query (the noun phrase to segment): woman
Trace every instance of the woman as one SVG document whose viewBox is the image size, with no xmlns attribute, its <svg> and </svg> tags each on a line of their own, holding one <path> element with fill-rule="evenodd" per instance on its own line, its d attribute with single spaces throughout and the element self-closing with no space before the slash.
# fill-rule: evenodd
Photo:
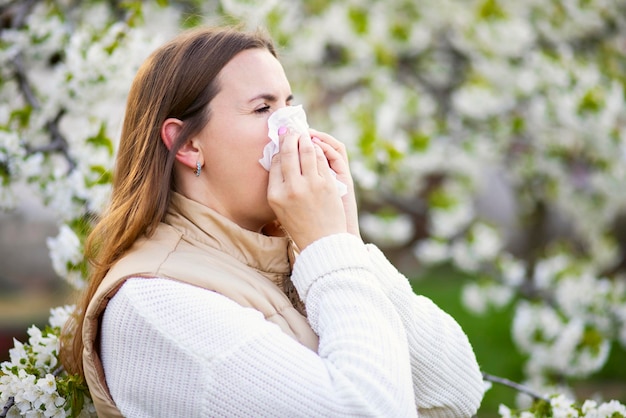
<svg viewBox="0 0 626 418">
<path fill-rule="evenodd" d="M 268 141 L 267 120 L 271 113 L 292 103 L 290 86 L 270 40 L 260 33 L 250 34 L 231 29 L 202 29 L 184 33 L 153 53 L 140 69 L 130 91 L 117 161 L 110 207 L 90 236 L 86 253 L 95 266 L 75 323 L 73 347 L 65 347 L 65 364 L 69 371 L 84 373 L 100 416 L 154 417 L 231 416 L 417 416 L 470 416 L 477 410 L 483 393 L 481 376 L 471 346 L 457 323 L 429 300 L 413 294 L 408 282 L 374 245 L 365 245 L 360 238 L 353 185 L 343 144 L 331 136 L 311 129 L 311 137 L 280 129 L 280 152 L 273 158 L 269 174 L 258 162 Z M 349 192 L 339 197 L 331 168 Z"/>
</svg>

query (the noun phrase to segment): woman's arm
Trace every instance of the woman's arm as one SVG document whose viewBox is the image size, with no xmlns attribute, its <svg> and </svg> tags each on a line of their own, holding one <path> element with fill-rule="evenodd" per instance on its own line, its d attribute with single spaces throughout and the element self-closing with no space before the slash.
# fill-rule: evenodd
<svg viewBox="0 0 626 418">
<path fill-rule="evenodd" d="M 421 417 L 469 417 L 475 414 L 482 400 L 484 389 L 481 373 L 472 348 L 465 333 L 453 318 L 434 304 L 430 299 L 415 294 L 406 278 L 393 266 L 375 245 L 366 244 L 374 270 L 385 293 L 394 306 L 400 317 L 405 329 L 409 345 L 411 366 L 416 404 Z"/>
</svg>

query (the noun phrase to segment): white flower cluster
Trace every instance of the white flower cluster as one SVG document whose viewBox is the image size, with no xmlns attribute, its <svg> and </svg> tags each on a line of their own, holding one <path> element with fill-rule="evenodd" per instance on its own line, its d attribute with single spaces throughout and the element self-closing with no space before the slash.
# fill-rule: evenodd
<svg viewBox="0 0 626 418">
<path fill-rule="evenodd" d="M 9 186 L 13 180 L 20 177 L 18 161 L 21 161 L 24 157 L 24 151 L 19 142 L 19 136 L 14 132 L 8 132 L 0 130 L 0 210 L 8 210 L 13 209 L 16 203 L 17 199 L 13 191 Z M 3 107 L 7 106 L 0 104 L 0 113 Z M 3 117 L 0 114 L 0 119 Z"/>
<path fill-rule="evenodd" d="M 94 2 L 77 7 L 74 3 L 37 2 L 28 15 L 23 27 L 3 29 L 0 35 L 0 61 L 3 74 L 0 85 L 0 205 L 5 208 L 14 206 L 16 198 L 14 190 L 38 196 L 56 215 L 61 224 L 59 236 L 48 241 L 55 271 L 75 287 L 82 287 L 84 281 L 80 248 L 88 230 L 87 219 L 104 211 L 110 191 L 113 159 L 122 119 L 126 95 L 138 66 L 151 51 L 178 30 L 178 12 L 174 8 L 163 9 L 149 2 L 127 20 L 146 19 L 142 27 L 119 21 L 107 2 Z"/>
<path fill-rule="evenodd" d="M 383 245 L 394 246 L 401 246 L 409 241 L 413 233 L 413 226 L 408 215 L 403 214 L 386 217 L 367 213 L 359 219 L 361 231 L 370 239 Z"/>
<path fill-rule="evenodd" d="M 65 306 L 52 309 L 49 324 L 43 331 L 34 325 L 28 329 L 29 341 L 25 344 L 14 339 L 14 348 L 9 350 L 10 360 L 0 364 L 0 407 L 11 406 L 7 413 L 7 417 L 52 417 L 57 418 L 69 416 L 86 418 L 95 415 L 95 411 L 89 398 L 86 386 L 76 376 L 68 376 L 63 370 L 58 361 L 59 343 L 59 335 L 61 328 L 74 310 L 74 306 Z M 72 412 L 72 405 L 80 405 L 80 410 Z"/>
<path fill-rule="evenodd" d="M 41 378 L 37 379 L 35 375 L 29 374 L 23 369 L 20 369 L 17 374 L 7 374 L 0 377 L 0 391 L 3 404 L 8 401 L 8 395 L 12 396 L 15 403 L 14 410 L 10 410 L 7 417 L 32 416 L 41 416 L 59 418 L 66 417 L 64 407 L 66 400 L 58 395 L 57 391 L 55 378 L 52 374 L 48 374 Z"/>
<path fill-rule="evenodd" d="M 84 283 L 78 273 L 74 268 L 83 260 L 82 251 L 82 247 L 80 239 L 72 229 L 68 225 L 64 224 L 60 228 L 59 233 L 56 237 L 47 239 L 47 243 L 54 270 L 61 277 L 63 277 L 77 288 L 81 288 Z"/>
<path fill-rule="evenodd" d="M 549 403 L 542 403 L 538 406 L 525 411 L 515 411 L 504 405 L 500 405 L 498 412 L 500 417 L 505 418 L 538 418 L 542 417 L 565 418 L 622 418 L 626 417 L 626 406 L 614 400 L 600 403 L 592 400 L 587 400 L 580 406 L 573 400 L 563 395 L 556 395 L 551 397 Z"/>
<path fill-rule="evenodd" d="M 519 348 L 530 356 L 526 366 L 527 375 L 547 374 L 553 372 L 563 376 L 574 377 L 583 377 L 598 370 L 607 360 L 610 348 L 610 341 L 592 325 L 584 322 L 581 317 L 576 317 L 564 319 L 554 308 L 522 302 L 518 304 L 513 324 L 513 338 Z"/>
<path fill-rule="evenodd" d="M 533 282 L 537 287 L 536 291 L 551 301 L 550 305 L 522 301 L 517 305 L 512 330 L 514 340 L 522 352 L 528 355 L 526 370 L 529 377 L 554 374 L 566 377 L 584 377 L 599 370 L 605 363 L 609 355 L 612 335 L 624 336 L 624 323 L 621 313 L 626 302 L 626 285 L 618 280 L 597 279 L 585 264 L 560 255 L 541 262 L 536 266 Z M 620 342 L 626 346 L 626 341 L 620 338 Z"/>
<path fill-rule="evenodd" d="M 500 233 L 496 228 L 485 223 L 473 221 L 469 211 L 459 210 L 455 207 L 453 215 L 448 218 L 446 211 L 437 211 L 431 220 L 440 222 L 444 225 L 447 220 L 451 223 L 462 223 L 464 233 L 448 238 L 434 233 L 429 239 L 419 242 L 415 248 L 415 255 L 422 261 L 429 264 L 447 261 L 452 261 L 457 266 L 468 272 L 477 272 L 484 263 L 492 262 L 501 252 L 504 244 Z M 446 228 L 442 226 L 440 231 Z"/>
</svg>

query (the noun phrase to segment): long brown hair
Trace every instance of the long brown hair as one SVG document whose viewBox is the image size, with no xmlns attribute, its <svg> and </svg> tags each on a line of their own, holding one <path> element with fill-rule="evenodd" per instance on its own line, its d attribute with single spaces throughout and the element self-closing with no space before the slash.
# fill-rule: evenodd
<svg viewBox="0 0 626 418">
<path fill-rule="evenodd" d="M 82 355 L 83 348 L 82 331 L 84 316 L 88 305 L 98 287 L 109 270 L 140 236 L 151 234 L 166 215 L 174 185 L 173 167 L 176 153 L 184 143 L 203 129 L 210 117 L 210 102 L 219 91 L 218 73 L 235 55 L 244 50 L 257 48 L 266 49 L 276 57 L 276 52 L 272 41 L 262 32 L 247 33 L 234 28 L 204 28 L 184 32 L 155 51 L 141 66 L 130 89 L 116 163 L 110 205 L 88 237 L 85 248 L 85 256 L 92 266 L 87 287 L 81 296 L 75 315 L 66 325 L 61 350 L 61 361 L 68 372 L 83 374 Z M 168 150 L 160 138 L 161 125 L 170 116 L 183 121 L 183 127 L 174 145 Z"/>
</svg>

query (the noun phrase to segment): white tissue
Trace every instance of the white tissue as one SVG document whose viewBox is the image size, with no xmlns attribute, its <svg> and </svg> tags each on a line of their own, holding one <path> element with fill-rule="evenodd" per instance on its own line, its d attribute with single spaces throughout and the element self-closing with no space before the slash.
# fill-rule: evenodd
<svg viewBox="0 0 626 418">
<path fill-rule="evenodd" d="M 309 126 L 307 122 L 307 116 L 301 104 L 296 106 L 289 106 L 281 108 L 270 115 L 268 122 L 268 135 L 272 141 L 278 148 L 279 140 L 278 131 L 281 126 L 283 126 L 300 135 L 304 134 L 309 138 Z"/>
<path fill-rule="evenodd" d="M 268 172 L 270 169 L 272 157 L 279 152 L 279 140 L 278 131 L 280 127 L 287 127 L 290 131 L 300 135 L 304 134 L 309 136 L 308 125 L 305 112 L 301 104 L 296 106 L 289 106 L 281 108 L 271 114 L 268 120 L 268 136 L 271 141 L 264 147 L 262 158 L 258 161 Z M 338 191 L 341 197 L 347 193 L 347 186 L 335 178 Z M 334 176 L 336 176 L 335 172 L 331 170 Z"/>
</svg>

